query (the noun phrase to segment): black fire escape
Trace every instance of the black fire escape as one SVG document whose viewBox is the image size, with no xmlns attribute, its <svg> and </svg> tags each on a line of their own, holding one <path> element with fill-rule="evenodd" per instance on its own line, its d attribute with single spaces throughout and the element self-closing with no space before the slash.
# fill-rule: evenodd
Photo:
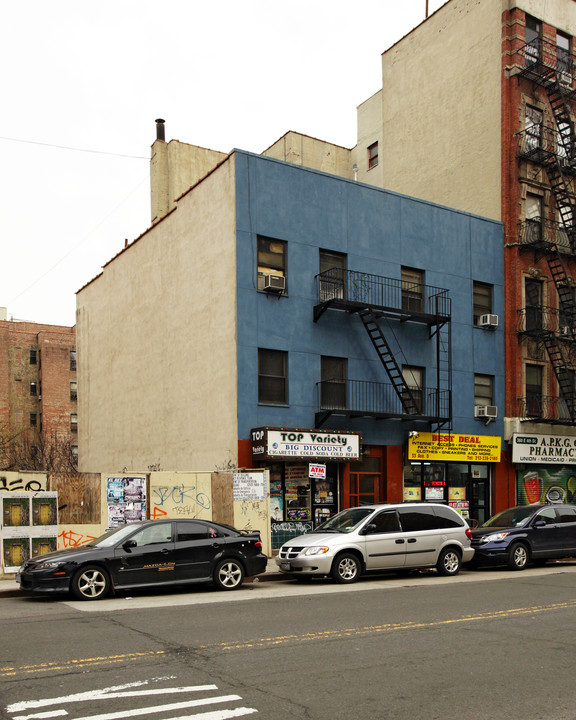
<svg viewBox="0 0 576 720">
<path fill-rule="evenodd" d="M 451 323 L 451 303 L 447 290 L 354 271 L 332 268 L 316 276 L 316 303 L 314 309 L 314 322 L 318 321 L 326 311 L 340 311 L 348 316 L 357 314 L 388 377 L 386 382 L 344 379 L 324 380 L 317 384 L 317 398 L 316 427 L 321 427 L 333 414 L 350 418 L 366 417 L 428 423 L 431 430 L 451 429 L 452 414 Z M 398 338 L 398 331 L 406 321 L 427 328 L 427 339 L 434 343 L 436 387 L 422 387 L 405 376 L 402 369 L 408 365 Z"/>
<path fill-rule="evenodd" d="M 576 99 L 573 77 L 573 56 L 551 43 L 539 39 L 524 46 L 519 53 L 523 56 L 521 75 L 545 89 L 554 119 L 554 127 L 532 126 L 520 134 L 519 158 L 533 162 L 543 167 L 548 178 L 560 222 L 549 222 L 541 218 L 527 219 L 521 226 L 520 243 L 530 247 L 536 252 L 536 259 L 545 256 L 558 296 L 558 309 L 541 307 L 541 299 L 534 284 L 526 283 L 526 308 L 520 315 L 519 333 L 524 337 L 529 337 L 544 345 L 559 387 L 559 398 L 523 399 L 520 414 L 525 419 L 554 423 L 576 423 L 576 407 L 574 371 L 569 368 L 574 365 L 574 343 L 576 339 L 574 283 L 567 269 L 565 258 L 576 255 L 576 199 L 574 183 L 576 176 L 576 138 L 569 102 Z"/>
</svg>

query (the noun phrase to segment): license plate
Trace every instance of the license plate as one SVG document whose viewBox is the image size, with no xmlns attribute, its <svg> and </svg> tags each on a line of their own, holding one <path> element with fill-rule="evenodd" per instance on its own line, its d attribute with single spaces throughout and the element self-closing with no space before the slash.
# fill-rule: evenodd
<svg viewBox="0 0 576 720">
<path fill-rule="evenodd" d="M 291 569 L 291 566 L 289 562 L 284 562 L 280 564 L 281 570 L 288 571 L 292 570 Z"/>
</svg>

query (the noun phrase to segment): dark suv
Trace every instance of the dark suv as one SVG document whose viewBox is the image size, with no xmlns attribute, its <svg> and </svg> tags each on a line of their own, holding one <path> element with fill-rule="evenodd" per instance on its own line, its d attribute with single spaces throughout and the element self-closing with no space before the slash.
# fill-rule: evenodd
<svg viewBox="0 0 576 720">
<path fill-rule="evenodd" d="M 515 570 L 522 570 L 531 562 L 544 562 L 549 559 L 576 556 L 576 506 L 564 504 L 533 504 L 510 508 L 492 517 L 479 528 L 472 530 L 472 546 L 476 550 L 471 565 L 476 566 L 485 565 L 504 564 Z"/>
</svg>

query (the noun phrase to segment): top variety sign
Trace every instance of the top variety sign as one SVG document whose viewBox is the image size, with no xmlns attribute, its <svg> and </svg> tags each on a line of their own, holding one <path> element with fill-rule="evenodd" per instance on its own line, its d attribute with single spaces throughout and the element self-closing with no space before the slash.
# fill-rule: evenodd
<svg viewBox="0 0 576 720">
<path fill-rule="evenodd" d="M 560 464 L 564 465 L 571 464 L 576 464 L 576 437 L 533 434 L 516 434 L 512 435 L 512 462 L 517 463 Z"/>
<path fill-rule="evenodd" d="M 361 451 L 361 437 L 359 433 L 294 429 L 290 428 L 265 428 L 256 428 L 251 431 L 252 451 L 253 461 L 261 461 L 273 459 L 324 459 L 334 461 L 340 461 L 359 460 Z"/>
</svg>

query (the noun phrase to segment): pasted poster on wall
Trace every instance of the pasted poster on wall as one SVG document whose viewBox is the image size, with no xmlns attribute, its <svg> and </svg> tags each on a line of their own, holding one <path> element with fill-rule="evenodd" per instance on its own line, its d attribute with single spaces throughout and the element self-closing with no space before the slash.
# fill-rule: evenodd
<svg viewBox="0 0 576 720">
<path fill-rule="evenodd" d="M 1 492 L 0 496 L 1 510 L 1 520 L 0 531 L 2 543 L 2 570 L 7 573 L 16 572 L 26 560 L 57 549 L 58 527 L 58 501 L 56 492 Z"/>
<path fill-rule="evenodd" d="M 133 522 L 146 519 L 146 476 L 106 476 L 106 492 L 108 512 L 108 527 L 112 528 Z"/>
</svg>

